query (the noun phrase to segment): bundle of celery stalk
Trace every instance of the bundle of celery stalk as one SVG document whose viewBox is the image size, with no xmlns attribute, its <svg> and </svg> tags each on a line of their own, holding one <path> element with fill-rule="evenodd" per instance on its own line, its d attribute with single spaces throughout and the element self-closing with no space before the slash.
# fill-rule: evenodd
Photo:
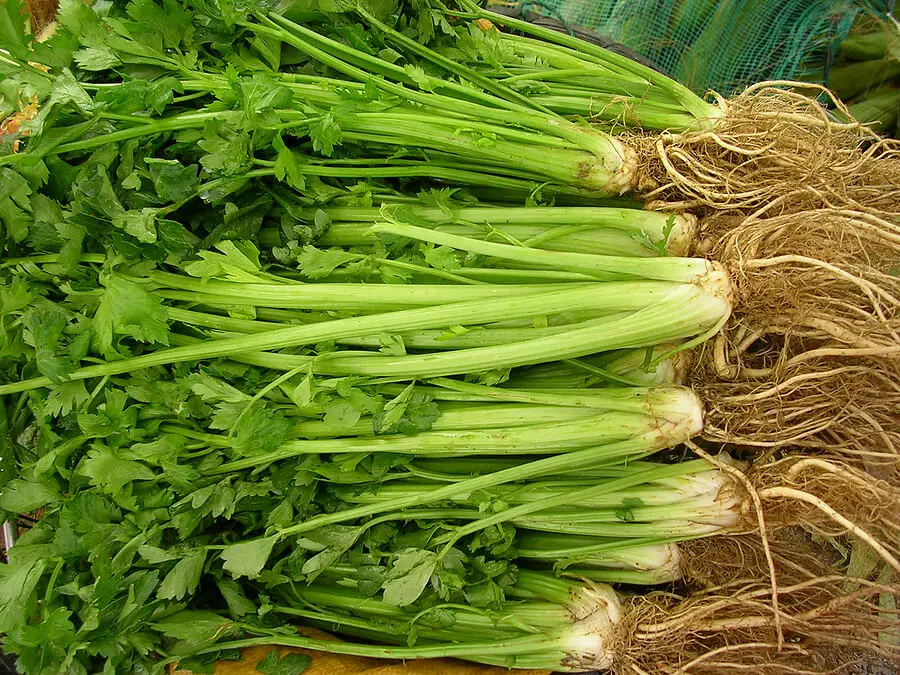
<svg viewBox="0 0 900 675">
<path fill-rule="evenodd" d="M 864 17 L 858 21 L 853 33 L 842 42 L 838 50 L 836 63 L 828 72 L 828 86 L 847 105 L 850 115 L 858 121 L 869 124 L 880 134 L 896 138 L 900 135 L 900 103 L 900 30 L 895 17 L 888 16 L 882 21 L 876 21 L 870 17 Z"/>
<path fill-rule="evenodd" d="M 0 508 L 23 528 L 0 578 L 0 630 L 24 673 L 160 672 L 174 660 L 198 673 L 247 645 L 275 644 L 384 657 L 454 656 L 490 664 L 574 671 L 611 665 L 622 611 L 616 591 L 679 579 L 677 542 L 718 533 L 738 521 L 736 498 L 722 474 L 703 459 L 670 463 L 655 454 L 688 440 L 703 428 L 701 401 L 682 384 L 684 351 L 714 335 L 732 311 L 729 278 L 714 262 L 686 257 L 697 234 L 694 218 L 642 210 L 633 201 L 604 199 L 635 187 L 634 151 L 601 130 L 625 112 L 651 128 L 703 123 L 716 109 L 645 68 L 562 36 L 557 44 L 499 32 L 467 4 L 460 13 L 424 3 L 397 7 L 239 7 L 222 3 L 137 0 L 126 6 L 63 4 L 55 37 L 40 45 L 19 31 L 1 60 L 3 103 L 18 131 L 3 138 L 0 165 L 2 368 L 3 485 Z M 325 642 L 296 635 L 298 621 L 344 634 L 354 641 Z M 607 101 L 593 126 L 565 115 L 589 115 L 595 97 Z M 552 92 L 532 98 L 518 84 L 546 82 Z"/>
</svg>

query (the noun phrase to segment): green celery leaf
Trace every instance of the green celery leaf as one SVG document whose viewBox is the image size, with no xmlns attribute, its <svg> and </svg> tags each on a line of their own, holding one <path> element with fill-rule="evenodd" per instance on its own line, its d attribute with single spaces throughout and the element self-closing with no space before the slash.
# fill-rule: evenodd
<svg viewBox="0 0 900 675">
<path fill-rule="evenodd" d="M 179 671 L 186 671 L 194 675 L 214 675 L 216 672 L 216 663 L 219 659 L 219 653 L 213 652 L 214 653 L 205 654 L 195 657 L 191 657 L 179 660 L 178 667 Z"/>
<path fill-rule="evenodd" d="M 289 107 L 293 100 L 293 94 L 290 89 L 280 84 L 268 76 L 257 74 L 249 79 L 242 79 L 238 86 L 244 110 L 249 120 L 253 120 L 263 112 L 270 110 Z"/>
<path fill-rule="evenodd" d="M 304 408 L 310 405 L 314 398 L 317 389 L 315 384 L 315 380 L 312 372 L 308 372 L 301 381 L 290 393 L 291 400 L 300 408 Z"/>
<path fill-rule="evenodd" d="M 469 545 L 470 550 L 474 551 L 483 548 L 496 555 L 500 555 L 507 552 L 513 547 L 515 539 L 515 528 L 507 523 L 501 523 L 481 530 L 474 536 Z"/>
<path fill-rule="evenodd" d="M 346 428 L 354 426 L 364 413 L 378 414 L 381 408 L 381 398 L 369 396 L 357 387 L 353 387 L 350 383 L 349 378 L 344 378 L 338 382 L 336 389 L 342 398 L 327 403 L 324 407 L 325 413 L 324 420 L 329 424 L 334 424 Z"/>
<path fill-rule="evenodd" d="M 258 577 L 265 565 L 278 538 L 275 536 L 235 543 L 222 550 L 223 568 L 235 578 L 242 576 L 253 578 Z"/>
<path fill-rule="evenodd" d="M 326 405 L 325 410 L 324 421 L 328 424 L 348 429 L 354 426 L 360 419 L 363 413 L 363 409 L 349 400 L 337 400 Z"/>
<path fill-rule="evenodd" d="M 362 528 L 353 526 L 337 525 L 331 525 L 304 534 L 298 541 L 297 545 L 300 547 L 319 551 L 316 555 L 308 559 L 304 564 L 301 571 L 306 577 L 307 583 L 311 583 L 320 574 L 338 560 L 356 541 L 362 532 Z"/>
<path fill-rule="evenodd" d="M 483 556 L 474 556 L 469 559 L 473 569 L 486 578 L 493 578 L 505 573 L 509 569 L 510 563 L 506 560 L 488 560 Z"/>
<path fill-rule="evenodd" d="M 258 275 L 260 271 L 259 251 L 253 243 L 248 241 L 238 241 L 225 240 L 216 242 L 214 246 L 220 252 L 206 251 L 199 251 L 197 255 L 202 259 L 191 262 L 184 266 L 185 272 L 192 276 L 204 279 L 222 279 L 246 282 L 257 282 L 261 280 Z"/>
<path fill-rule="evenodd" d="M 197 143 L 207 153 L 200 158 L 201 165 L 212 174 L 219 176 L 234 176 L 244 173 L 252 167 L 252 162 L 250 156 L 250 138 L 247 132 L 212 123 L 207 125 L 204 138 Z"/>
<path fill-rule="evenodd" d="M 439 418 L 441 414 L 439 406 L 427 396 L 418 392 L 414 392 L 403 416 L 398 423 L 398 432 L 405 434 L 413 434 L 430 430 L 435 420 Z"/>
<path fill-rule="evenodd" d="M 309 134 L 312 141 L 314 150 L 326 156 L 330 157 L 333 153 L 334 147 L 342 142 L 343 138 L 342 131 L 335 117 L 330 113 L 326 113 L 312 120 L 309 126 Z"/>
<path fill-rule="evenodd" d="M 305 245 L 297 259 L 301 273 L 311 279 L 317 279 L 328 276 L 340 267 L 359 258 L 358 254 L 335 248 L 325 250 L 319 249 L 311 245 Z"/>
<path fill-rule="evenodd" d="M 252 45 L 266 61 L 271 68 L 276 71 L 280 70 L 282 46 L 282 42 L 276 37 L 255 35 L 250 41 Z"/>
<path fill-rule="evenodd" d="M 58 264 L 65 269 L 74 271 L 78 264 L 82 253 L 83 246 L 83 242 L 87 234 L 85 228 L 72 220 L 60 220 L 55 222 L 55 227 L 63 243 L 60 249 L 58 259 Z"/>
<path fill-rule="evenodd" d="M 293 427 L 294 423 L 279 411 L 275 411 L 257 401 L 250 408 L 243 411 L 235 425 L 230 428 L 233 451 L 239 456 L 247 456 L 265 453 L 274 450 L 287 440 Z"/>
<path fill-rule="evenodd" d="M 441 84 L 441 79 L 429 76 L 424 69 L 417 65 L 411 64 L 404 67 L 404 69 L 417 88 L 430 92 L 434 90 L 435 85 Z"/>
<path fill-rule="evenodd" d="M 163 470 L 163 479 L 181 493 L 189 492 L 192 488 L 196 480 L 200 478 L 200 474 L 197 470 L 190 466 L 178 464 L 172 460 L 167 459 L 160 461 L 160 466 Z"/>
<path fill-rule="evenodd" d="M 266 656 L 265 658 L 256 665 L 256 671 L 265 675 L 297 675 L 305 670 L 309 666 L 311 659 L 309 656 L 292 652 L 280 657 L 277 649 L 273 648 Z"/>
<path fill-rule="evenodd" d="M 161 6 L 152 0 L 133 0 L 128 5 L 126 10 L 129 16 L 144 29 L 162 37 L 164 46 L 168 48 L 178 48 L 182 43 L 190 40 L 194 30 L 193 25 L 193 15 L 184 4 L 173 0 L 164 0 Z"/>
<path fill-rule="evenodd" d="M 218 579 L 216 583 L 219 590 L 228 605 L 229 610 L 233 617 L 237 618 L 249 614 L 255 614 L 257 610 L 256 606 L 251 600 L 247 598 L 239 584 L 231 579 Z"/>
<path fill-rule="evenodd" d="M 459 190 L 459 188 L 442 188 L 440 189 L 431 189 L 421 192 L 417 195 L 423 204 L 437 208 L 449 219 L 456 219 L 457 210 L 453 201 L 453 197 Z"/>
<path fill-rule="evenodd" d="M 382 353 L 394 356 L 402 356 L 407 354 L 405 343 L 401 335 L 383 333 L 378 335 L 380 344 L 379 351 Z"/>
<path fill-rule="evenodd" d="M 50 561 L 34 559 L 27 564 L 20 561 L 17 565 L 7 564 L 0 564 L 0 632 L 7 634 L 25 624 L 28 619 L 27 604 L 29 598 L 37 586 Z"/>
<path fill-rule="evenodd" d="M 393 433 L 414 434 L 431 429 L 432 424 L 440 415 L 440 407 L 426 395 L 413 391 L 414 384 L 410 384 L 397 397 L 385 404 L 381 412 L 375 415 L 373 419 L 373 429 L 375 433 Z"/>
<path fill-rule="evenodd" d="M 68 359 L 58 355 L 59 344 L 68 323 L 68 317 L 66 311 L 59 306 L 42 299 L 36 303 L 24 314 L 22 321 L 27 330 L 25 340 L 35 348 L 35 361 L 39 372 L 57 383 L 61 382 L 74 366 Z"/>
<path fill-rule="evenodd" d="M 49 100 L 45 106 L 45 110 L 53 106 L 71 104 L 84 113 L 89 113 L 93 111 L 94 103 L 91 97 L 70 70 L 66 68 L 57 76 L 51 89 Z"/>
<path fill-rule="evenodd" d="M 631 522 L 635 520 L 635 516 L 632 508 L 644 506 L 644 502 L 639 498 L 630 497 L 622 500 L 621 505 L 616 508 L 614 512 L 616 517 L 620 520 L 627 522 Z"/>
<path fill-rule="evenodd" d="M 425 612 L 421 617 L 420 622 L 431 627 L 440 628 L 452 628 L 456 623 L 456 616 L 453 611 L 446 609 L 435 607 Z"/>
<path fill-rule="evenodd" d="M 100 163 L 83 169 L 72 188 L 77 200 L 76 205 L 78 212 L 102 216 L 111 219 L 119 215 L 125 211 L 113 187 L 108 172 Z"/>
<path fill-rule="evenodd" d="M 21 0 L 3 0 L 0 4 L 0 45 L 14 56 L 21 58 L 28 56 L 28 43 L 31 36 L 27 35 L 25 30 L 27 18 L 26 17 L 28 9 L 26 3 Z"/>
<path fill-rule="evenodd" d="M 33 647 L 42 647 L 46 645 L 52 645 L 56 647 L 67 647 L 74 642 L 76 633 L 74 624 L 69 620 L 73 613 L 64 607 L 58 607 L 38 624 L 25 626 L 15 633 L 14 638 L 16 644 Z"/>
<path fill-rule="evenodd" d="M 164 249 L 174 256 L 181 258 L 193 252 L 200 245 L 200 239 L 190 232 L 180 223 L 176 221 L 165 219 L 156 220 L 157 235 L 160 243 Z"/>
<path fill-rule="evenodd" d="M 83 380 L 75 381 L 63 382 L 52 387 L 45 401 L 44 412 L 50 416 L 54 417 L 67 415 L 74 410 L 77 410 L 91 399 Z"/>
<path fill-rule="evenodd" d="M 189 552 L 177 563 L 162 581 L 156 595 L 161 599 L 181 599 L 186 595 L 193 593 L 199 583 L 207 553 L 202 549 Z"/>
<path fill-rule="evenodd" d="M 428 583 L 436 569 L 438 562 L 437 553 L 420 549 L 407 549 L 397 555 L 393 562 L 393 565 L 383 585 L 383 599 L 385 603 L 397 606 L 403 606 L 410 605 L 418 599 Z"/>
<path fill-rule="evenodd" d="M 128 210 L 113 217 L 112 221 L 114 226 L 125 231 L 142 243 L 156 243 L 157 237 L 156 218 L 161 209 L 145 207 L 141 209 Z"/>
<path fill-rule="evenodd" d="M 176 435 L 163 434 L 155 437 L 150 442 L 133 444 L 126 450 L 121 451 L 123 458 L 146 462 L 157 465 L 163 460 L 175 458 L 183 447 L 186 439 Z"/>
<path fill-rule="evenodd" d="M 280 135 L 277 135 L 274 139 L 272 144 L 277 153 L 274 167 L 276 178 L 298 191 L 304 190 L 306 186 L 306 179 L 304 174 L 300 170 L 300 161 L 299 156 L 292 152 L 284 143 Z"/>
<path fill-rule="evenodd" d="M 415 383 L 411 383 L 398 395 L 393 399 L 387 402 L 380 413 L 373 418 L 373 428 L 375 433 L 383 433 L 394 428 L 403 416 L 409 403 Z"/>
<path fill-rule="evenodd" d="M 145 80 L 131 80 L 110 88 L 100 89 L 96 94 L 94 100 L 96 104 L 105 106 L 109 111 L 119 114 L 131 114 L 150 110 L 157 114 L 162 113 L 166 107 L 174 101 L 174 91 L 181 91 L 181 84 L 177 79 L 170 77 L 164 77 L 152 82 Z"/>
<path fill-rule="evenodd" d="M 177 552 L 163 549 L 149 545 L 141 545 L 138 550 L 139 555 L 152 565 L 157 565 L 166 562 L 178 559 L 179 555 Z"/>
<path fill-rule="evenodd" d="M 97 413 L 79 412 L 77 419 L 79 427 L 86 436 L 94 438 L 107 438 L 119 432 L 127 433 L 133 428 L 137 418 L 137 406 L 126 407 L 127 399 L 127 393 L 117 389 L 107 389 L 104 394 L 105 402 L 97 407 Z"/>
<path fill-rule="evenodd" d="M 119 493 L 124 487 L 133 481 L 153 480 L 155 475 L 152 469 L 139 462 L 123 459 L 118 456 L 114 450 L 105 446 L 95 445 L 93 449 L 89 451 L 88 456 L 79 467 L 79 473 L 89 477 L 93 485 L 97 486 L 111 494 Z"/>
<path fill-rule="evenodd" d="M 440 246 L 436 247 L 430 243 L 420 247 L 423 251 L 425 260 L 431 267 L 442 270 L 448 271 L 452 271 L 460 269 L 462 265 L 455 250 L 447 246 Z"/>
<path fill-rule="evenodd" d="M 227 519 L 231 517 L 236 507 L 236 494 L 234 488 L 230 485 L 231 479 L 227 477 L 224 481 L 195 491 L 191 496 L 191 506 L 201 515 L 209 515 L 216 519 L 223 516 Z"/>
<path fill-rule="evenodd" d="M 191 375 L 187 380 L 193 393 L 201 397 L 204 402 L 217 402 L 222 401 L 232 403 L 247 403 L 252 397 L 235 388 L 223 380 L 218 379 L 205 372 L 200 372 Z"/>
<path fill-rule="evenodd" d="M 464 589 L 465 598 L 468 604 L 474 607 L 491 608 L 499 609 L 505 598 L 504 591 L 493 581 L 488 579 L 469 586 Z"/>
<path fill-rule="evenodd" d="M 101 351 L 109 357 L 119 356 L 119 352 L 114 348 L 113 339 L 114 335 L 126 335 L 143 342 L 168 345 L 168 334 L 167 313 L 161 302 L 140 285 L 111 274 L 104 282 L 105 289 L 92 324 Z"/>
<path fill-rule="evenodd" d="M 36 290 L 23 277 L 15 277 L 8 283 L 3 283 L 0 287 L 0 315 L 5 316 L 18 311 L 28 306 L 34 298 Z"/>
<path fill-rule="evenodd" d="M 32 512 L 36 509 L 59 501 L 61 496 L 56 486 L 48 481 L 37 482 L 16 478 L 7 483 L 0 492 L 0 509 L 14 514 L 27 514 Z"/>
<path fill-rule="evenodd" d="M 273 509 L 267 514 L 266 523 L 266 527 L 283 528 L 288 527 L 293 521 L 293 516 L 294 512 L 293 505 L 290 499 L 284 499 Z"/>
<path fill-rule="evenodd" d="M 148 167 L 151 179 L 158 196 L 165 201 L 178 202 L 194 194 L 199 184 L 198 174 L 199 168 L 195 163 L 184 167 L 178 160 L 168 160 L 156 158 L 147 158 L 145 161 Z"/>
<path fill-rule="evenodd" d="M 29 233 L 29 226 L 32 220 L 28 213 L 18 206 L 11 198 L 0 200 L 0 219 L 6 230 L 8 237 L 17 242 L 24 241 Z"/>
<path fill-rule="evenodd" d="M 102 36 L 102 29 L 99 15 L 89 6 L 78 0 L 59 0 L 56 18 L 58 23 L 74 34 L 79 36 L 84 40 L 93 41 L 93 39 Z"/>
<path fill-rule="evenodd" d="M 18 203 L 23 205 L 28 203 L 28 198 L 31 193 L 31 189 L 27 181 L 23 176 L 9 168 L 5 167 L 0 168 L 0 200 L 4 200 L 8 198 L 12 198 Z"/>
<path fill-rule="evenodd" d="M 124 622 L 131 617 L 137 618 L 141 614 L 152 612 L 153 603 L 147 603 L 158 584 L 159 574 L 157 570 L 149 570 L 131 574 L 127 577 L 128 589 L 128 597 L 120 613 L 120 620 Z"/>
<path fill-rule="evenodd" d="M 174 92 L 183 92 L 182 83 L 176 78 L 167 76 L 158 79 L 151 83 L 145 95 L 144 100 L 145 105 L 156 114 L 160 114 L 164 111 L 166 107 L 174 102 Z"/>
<path fill-rule="evenodd" d="M 81 69 L 89 71 L 100 71 L 113 68 L 120 64 L 120 60 L 113 50 L 105 45 L 101 44 L 93 47 L 85 47 L 75 52 L 74 57 L 75 61 Z"/>
<path fill-rule="evenodd" d="M 166 636 L 181 640 L 188 641 L 199 646 L 229 634 L 234 628 L 232 621 L 213 612 L 202 610 L 184 610 L 156 622 L 151 626 Z"/>
<path fill-rule="evenodd" d="M 215 405 L 210 421 L 209 427 L 212 429 L 226 430 L 230 430 L 239 422 L 247 407 L 247 403 L 223 401 Z"/>
<path fill-rule="evenodd" d="M 508 380 L 510 375 L 510 369 L 506 368 L 500 368 L 484 371 L 468 373 L 465 376 L 465 381 L 480 384 L 491 386 L 502 383 Z"/>
<path fill-rule="evenodd" d="M 0 173 L 0 220 L 6 228 L 7 236 L 17 242 L 24 241 L 29 235 L 34 216 L 28 213 L 32 209 L 31 188 L 24 176 L 8 168 L 1 168 Z"/>
</svg>

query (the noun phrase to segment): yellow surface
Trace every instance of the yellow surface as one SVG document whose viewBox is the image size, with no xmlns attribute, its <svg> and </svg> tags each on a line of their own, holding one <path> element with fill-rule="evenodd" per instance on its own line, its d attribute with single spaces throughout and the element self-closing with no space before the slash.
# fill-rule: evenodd
<svg viewBox="0 0 900 675">
<path fill-rule="evenodd" d="M 280 655 L 295 652 L 311 656 L 311 663 L 302 675 L 511 675 L 549 675 L 550 670 L 521 670 L 511 671 L 505 668 L 480 665 L 452 659 L 435 659 L 402 661 L 343 655 L 285 647 L 277 647 Z M 267 646 L 243 649 L 242 661 L 224 661 L 216 663 L 215 675 L 257 675 L 256 665 L 266 657 L 273 647 Z M 338 640 L 332 636 L 312 628 L 300 628 L 298 632 L 309 637 Z M 189 675 L 189 671 L 177 669 L 171 675 Z"/>
</svg>

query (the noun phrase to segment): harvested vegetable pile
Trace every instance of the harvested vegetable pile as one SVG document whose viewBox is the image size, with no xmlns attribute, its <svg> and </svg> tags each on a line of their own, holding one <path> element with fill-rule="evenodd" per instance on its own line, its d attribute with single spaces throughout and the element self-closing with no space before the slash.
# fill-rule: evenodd
<svg viewBox="0 0 900 675">
<path fill-rule="evenodd" d="M 287 4 L 135 0 L 126 5 L 62 3 L 53 37 L 40 43 L 22 30 L 19 4 L 3 4 L 0 109 L 7 118 L 0 157 L 3 468 L 0 507 L 21 533 L 0 570 L 0 633 L 24 673 L 163 672 L 171 663 L 200 672 L 250 646 L 277 645 L 384 658 L 457 657 L 485 664 L 575 672 L 592 669 L 715 672 L 737 662 L 772 673 L 801 663 L 825 671 L 864 654 L 897 657 L 894 573 L 900 573 L 896 413 L 900 390 L 897 149 L 857 125 L 832 122 L 811 99 L 768 86 L 714 106 L 640 64 L 558 33 L 487 13 L 464 0 L 455 11 L 436 3 Z M 802 551 L 811 536 L 797 526 L 851 544 L 856 565 L 846 578 Z M 297 634 L 297 623 L 341 633 L 348 641 L 328 641 Z M 639 588 L 684 580 L 685 597 Z"/>
</svg>

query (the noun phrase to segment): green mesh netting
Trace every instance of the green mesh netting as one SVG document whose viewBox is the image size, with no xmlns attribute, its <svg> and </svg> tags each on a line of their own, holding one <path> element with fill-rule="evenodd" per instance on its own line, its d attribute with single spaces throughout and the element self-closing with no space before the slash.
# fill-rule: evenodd
<svg viewBox="0 0 900 675">
<path fill-rule="evenodd" d="M 521 0 L 521 8 L 559 19 L 567 24 L 583 26 L 625 45 L 654 62 L 669 74 L 699 93 L 711 90 L 727 95 L 757 81 L 807 78 L 821 70 L 827 56 L 845 36 L 862 7 L 852 0 Z"/>
</svg>

